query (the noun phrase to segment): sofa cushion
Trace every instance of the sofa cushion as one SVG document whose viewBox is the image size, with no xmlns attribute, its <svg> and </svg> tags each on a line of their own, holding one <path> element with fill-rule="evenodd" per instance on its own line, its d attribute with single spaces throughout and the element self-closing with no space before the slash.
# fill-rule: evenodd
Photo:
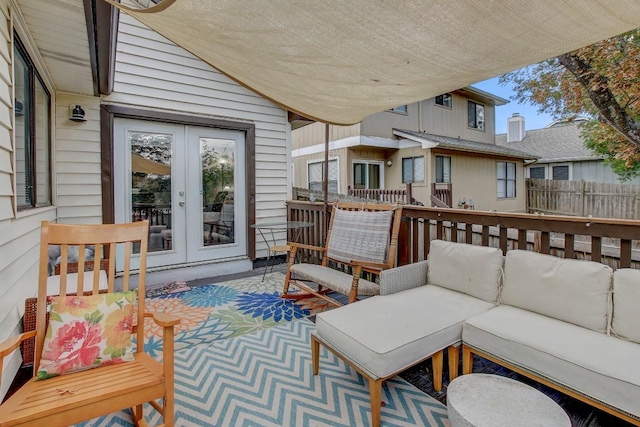
<svg viewBox="0 0 640 427">
<path fill-rule="evenodd" d="M 501 295 L 501 303 L 521 308 L 568 322 L 603 333 L 607 330 L 607 316 L 612 279 L 612 269 L 600 263 L 568 259 L 521 250 L 511 250 L 506 254 L 504 283 Z"/>
<path fill-rule="evenodd" d="M 638 343 L 640 343 L 640 270 L 632 269 L 618 269 L 613 276 L 613 302 L 612 333 L 622 338 Z"/>
<path fill-rule="evenodd" d="M 493 303 L 497 302 L 498 298 L 503 262 L 503 257 L 500 249 L 438 240 L 434 240 L 430 242 L 428 283 L 464 293 Z"/>
<path fill-rule="evenodd" d="M 517 308 L 503 305 L 471 318 L 464 323 L 462 336 L 465 344 L 504 360 L 509 363 L 547 378 L 556 383 L 585 394 L 636 416 L 640 416 L 640 368 L 638 364 L 640 357 L 640 349 L 639 345 L 555 319 Z"/>
<path fill-rule="evenodd" d="M 335 269 L 315 264 L 307 264 L 303 263 L 293 265 L 290 270 L 296 280 L 300 278 L 312 281 L 319 285 L 323 286 L 334 291 L 345 295 L 349 295 L 352 284 L 353 276 Z M 361 296 L 371 296 L 380 294 L 380 286 L 376 283 L 360 278 L 358 282 L 358 290 L 357 294 Z"/>
<path fill-rule="evenodd" d="M 428 285 L 390 295 L 374 297 L 316 315 L 316 334 L 324 341 L 373 378 L 384 378 L 419 361 L 448 346 L 460 342 L 463 321 L 469 317 L 494 307 L 491 303 L 457 292 L 431 285 Z"/>
</svg>

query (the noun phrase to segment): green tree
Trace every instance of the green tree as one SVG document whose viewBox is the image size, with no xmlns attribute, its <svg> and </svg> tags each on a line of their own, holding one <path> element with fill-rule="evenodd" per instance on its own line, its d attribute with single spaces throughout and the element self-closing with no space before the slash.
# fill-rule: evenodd
<svg viewBox="0 0 640 427">
<path fill-rule="evenodd" d="M 531 103 L 537 106 L 539 111 L 551 114 L 556 118 L 565 118 L 577 115 L 589 117 L 588 121 L 582 125 L 581 132 L 585 145 L 597 154 L 604 156 L 606 161 L 623 181 L 640 174 L 640 28 L 632 31 L 507 74 L 499 78 L 502 84 L 512 83 L 515 91 L 514 100 Z"/>
</svg>

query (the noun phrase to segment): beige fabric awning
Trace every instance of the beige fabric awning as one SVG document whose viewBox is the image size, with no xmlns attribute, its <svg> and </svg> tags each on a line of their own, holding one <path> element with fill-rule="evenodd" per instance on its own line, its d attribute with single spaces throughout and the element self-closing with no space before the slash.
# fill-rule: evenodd
<svg viewBox="0 0 640 427">
<path fill-rule="evenodd" d="M 171 166 L 156 162 L 145 158 L 135 153 L 131 153 L 132 171 L 144 173 L 148 174 L 163 175 L 171 175 Z"/>
<path fill-rule="evenodd" d="M 640 0 L 501 0 L 491 1 L 465 0 L 403 0 L 334 1 L 302 0 L 297 1 L 249 0 L 164 0 L 160 4 L 149 9 L 127 12 L 142 22 L 238 82 L 287 109 L 316 120 L 339 124 L 349 124 L 361 121 L 366 116 L 389 108 L 436 96 L 587 45 L 640 26 Z"/>
</svg>

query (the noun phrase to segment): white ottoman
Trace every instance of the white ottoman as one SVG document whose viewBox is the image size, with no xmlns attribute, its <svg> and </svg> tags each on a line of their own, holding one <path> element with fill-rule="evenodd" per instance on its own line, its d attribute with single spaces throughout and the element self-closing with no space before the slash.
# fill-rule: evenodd
<svg viewBox="0 0 640 427">
<path fill-rule="evenodd" d="M 571 427 L 570 419 L 561 407 L 550 398 L 534 388 L 520 382 L 507 378 L 495 375 L 479 374 L 467 374 L 456 378 L 450 384 L 447 391 L 447 403 L 449 420 L 451 427 L 515 427 L 519 426 L 536 427 Z"/>
</svg>

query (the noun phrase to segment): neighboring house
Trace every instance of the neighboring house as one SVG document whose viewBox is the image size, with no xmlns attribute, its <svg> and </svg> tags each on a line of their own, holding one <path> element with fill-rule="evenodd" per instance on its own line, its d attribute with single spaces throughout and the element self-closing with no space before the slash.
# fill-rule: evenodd
<svg viewBox="0 0 640 427">
<path fill-rule="evenodd" d="M 587 119 L 579 117 L 568 120 L 558 120 L 541 129 L 525 131 L 525 118 L 515 113 L 508 120 L 507 134 L 496 134 L 496 143 L 501 146 L 515 149 L 533 154 L 539 158 L 536 162 L 526 167 L 526 177 L 531 178 L 557 180 L 582 180 L 591 182 L 610 183 L 620 183 L 619 178 L 609 166 L 604 163 L 604 158 L 595 154 L 584 146 L 584 142 L 580 134 L 580 125 Z M 624 182 L 631 184 L 640 184 L 640 176 Z"/>
<path fill-rule="evenodd" d="M 434 204 L 441 206 L 443 202 L 450 206 L 509 212 L 523 212 L 526 207 L 524 171 L 525 163 L 536 157 L 524 152 L 495 144 L 495 105 L 505 105 L 507 100 L 472 87 L 462 89 L 409 105 L 405 105 L 367 117 L 360 123 L 349 126 L 328 126 L 329 154 L 329 168 L 328 177 L 329 191 L 347 193 L 348 188 L 372 188 L 395 189 L 404 188 L 406 183 L 412 183 L 412 196 L 427 206 Z M 327 125 L 314 123 L 292 131 L 294 185 L 318 190 L 322 188 L 324 155 Z"/>
<path fill-rule="evenodd" d="M 266 247 L 249 226 L 255 222 L 287 219 L 285 202 L 290 195 L 290 125 L 288 112 L 236 83 L 127 15 L 119 14 L 102 0 L 67 1 L 0 0 L 0 11 L 4 17 L 0 29 L 0 171 L 0 342 L 19 332 L 25 299 L 34 296 L 37 290 L 40 224 L 42 220 L 69 223 L 123 222 L 151 218 L 149 268 L 201 267 L 181 271 L 206 276 L 249 270 L 255 257 L 266 257 Z M 0 398 L 4 395 L 21 362 L 18 351 L 5 360 Z"/>
</svg>

